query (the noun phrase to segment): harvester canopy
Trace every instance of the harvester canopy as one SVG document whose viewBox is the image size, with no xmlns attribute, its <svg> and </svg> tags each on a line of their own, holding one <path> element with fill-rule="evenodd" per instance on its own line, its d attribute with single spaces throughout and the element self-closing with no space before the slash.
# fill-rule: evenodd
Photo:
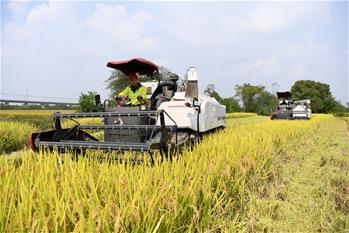
<svg viewBox="0 0 349 233">
<path fill-rule="evenodd" d="M 284 92 L 277 92 L 277 96 L 280 100 L 282 98 L 285 99 L 291 99 L 291 93 L 288 91 Z"/>
<path fill-rule="evenodd" d="M 137 73 L 141 75 L 153 75 L 153 74 L 158 72 L 158 66 L 150 61 L 147 60 L 143 58 L 132 58 L 132 59 L 120 61 L 110 62 L 107 63 L 107 67 L 113 68 L 122 71 L 125 75 L 129 76 L 129 74 L 133 73 Z"/>
</svg>

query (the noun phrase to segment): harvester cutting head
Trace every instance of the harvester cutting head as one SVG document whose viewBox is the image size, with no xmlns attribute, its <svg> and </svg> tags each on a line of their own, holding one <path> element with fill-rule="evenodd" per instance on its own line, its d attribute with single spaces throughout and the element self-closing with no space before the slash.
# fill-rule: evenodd
<svg viewBox="0 0 349 233">
<path fill-rule="evenodd" d="M 189 76 L 190 84 L 187 79 L 178 84 L 178 75 L 172 75 L 168 81 L 159 81 L 156 86 L 150 84 L 151 93 L 146 105 L 134 106 L 110 106 L 111 101 L 106 100 L 102 105 L 99 94 L 95 97 L 96 104 L 102 111 L 98 112 L 78 113 L 72 113 L 62 114 L 58 112 L 53 115 L 55 129 L 50 131 L 34 133 L 30 135 L 30 144 L 35 151 L 41 148 L 84 151 L 88 149 L 93 149 L 124 152 L 129 151 L 150 152 L 151 157 L 154 150 L 160 151 L 161 155 L 167 156 L 189 141 L 196 139 L 205 133 L 225 126 L 225 106 L 220 105 L 216 100 L 210 97 L 198 96 L 196 92 L 197 88 L 197 70 L 191 67 Z M 110 62 L 106 65 L 128 74 L 136 72 L 143 75 L 152 75 L 158 72 L 158 68 L 153 62 L 140 58 L 117 62 Z M 100 118 L 103 124 L 83 125 L 74 120 L 80 118 Z M 62 128 L 62 119 L 71 119 L 78 123 L 72 128 Z M 99 139 L 85 130 L 103 130 L 103 140 Z"/>
<path fill-rule="evenodd" d="M 285 119 L 289 120 L 300 119 L 305 119 L 309 120 L 311 117 L 310 100 L 293 101 L 291 97 L 291 93 L 288 91 L 284 92 L 277 92 L 277 96 L 279 100 L 279 102 L 274 112 L 272 113 L 271 118 L 272 120 L 277 119 Z"/>
</svg>

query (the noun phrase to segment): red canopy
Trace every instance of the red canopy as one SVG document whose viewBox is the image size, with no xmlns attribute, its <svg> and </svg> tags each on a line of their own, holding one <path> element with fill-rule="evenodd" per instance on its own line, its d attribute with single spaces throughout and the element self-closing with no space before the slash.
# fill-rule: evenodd
<svg viewBox="0 0 349 233">
<path fill-rule="evenodd" d="M 288 91 L 284 92 L 277 92 L 277 96 L 280 100 L 280 98 L 289 99 L 291 98 L 291 93 Z"/>
<path fill-rule="evenodd" d="M 155 73 L 153 72 L 158 72 L 158 66 L 150 61 L 147 60 L 143 58 L 132 58 L 132 59 L 120 61 L 113 62 L 109 62 L 107 63 L 107 67 L 113 68 L 121 71 L 127 75 L 128 77 L 130 73 L 138 73 L 141 75 L 151 75 Z"/>
</svg>

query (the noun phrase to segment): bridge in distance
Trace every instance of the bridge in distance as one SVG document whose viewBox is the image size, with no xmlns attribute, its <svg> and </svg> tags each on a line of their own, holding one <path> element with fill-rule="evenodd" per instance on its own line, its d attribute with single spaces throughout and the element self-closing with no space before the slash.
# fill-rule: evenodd
<svg viewBox="0 0 349 233">
<path fill-rule="evenodd" d="M 51 101 L 47 101 L 29 100 L 24 100 L 6 99 L 0 99 L 0 103 L 6 103 L 4 104 L 14 103 L 31 104 L 55 104 L 72 105 L 76 105 L 79 103 L 75 102 L 63 102 Z"/>
<path fill-rule="evenodd" d="M 12 93 L 0 92 L 0 103 L 7 104 L 22 104 L 26 105 L 30 104 L 51 105 L 69 105 L 69 106 L 73 105 L 77 105 L 78 103 L 77 99 L 74 98 L 60 97 L 41 96 L 31 95 L 25 94 L 27 95 Z"/>
</svg>

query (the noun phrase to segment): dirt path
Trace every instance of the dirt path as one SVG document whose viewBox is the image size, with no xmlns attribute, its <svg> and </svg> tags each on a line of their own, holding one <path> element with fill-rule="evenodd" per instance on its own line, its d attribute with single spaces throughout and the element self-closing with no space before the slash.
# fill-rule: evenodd
<svg viewBox="0 0 349 233">
<path fill-rule="evenodd" d="M 283 232 L 340 232 L 346 229 L 349 231 L 349 176 L 348 172 L 349 168 L 348 143 L 348 129 L 345 121 L 334 118 L 321 124 L 315 135 L 305 141 L 303 145 L 288 154 L 289 160 L 286 164 L 281 167 L 280 177 L 270 190 L 270 195 L 269 199 L 261 200 L 262 208 L 269 208 L 270 211 L 264 211 L 260 218 L 261 228 L 268 231 Z"/>
</svg>

